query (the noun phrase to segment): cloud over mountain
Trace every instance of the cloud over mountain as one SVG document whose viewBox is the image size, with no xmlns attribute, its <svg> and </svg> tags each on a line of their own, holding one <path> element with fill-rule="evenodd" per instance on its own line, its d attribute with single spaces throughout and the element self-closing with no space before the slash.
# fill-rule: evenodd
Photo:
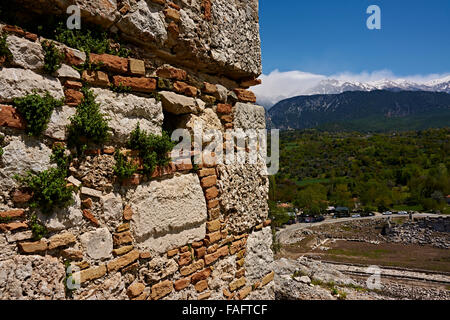
<svg viewBox="0 0 450 320">
<path fill-rule="evenodd" d="M 329 76 L 298 71 L 281 72 L 277 69 L 266 75 L 261 75 L 262 85 L 257 86 L 252 89 L 258 97 L 258 103 L 267 108 L 284 99 L 301 95 L 326 94 L 335 94 L 347 91 L 369 91 L 379 89 L 406 90 L 441 91 L 450 93 L 450 74 L 413 75 L 404 77 L 397 76 L 389 70 L 382 70 L 371 72 L 362 72 L 357 74 L 349 72 L 345 72 Z"/>
</svg>

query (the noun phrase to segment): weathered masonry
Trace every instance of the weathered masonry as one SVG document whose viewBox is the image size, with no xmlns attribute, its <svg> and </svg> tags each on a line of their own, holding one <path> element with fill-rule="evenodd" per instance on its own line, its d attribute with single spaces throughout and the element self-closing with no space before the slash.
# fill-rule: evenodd
<svg viewBox="0 0 450 320">
<path fill-rule="evenodd" d="M 145 132 L 158 136 L 175 128 L 192 129 L 196 121 L 206 129 L 265 128 L 263 108 L 255 105 L 256 97 L 248 88 L 257 84 L 261 66 L 257 0 L 60 0 L 11 0 L 0 19 L 0 299 L 273 299 L 272 240 L 267 202 L 268 178 L 263 174 L 264 161 L 254 165 L 205 163 L 195 165 L 178 162 L 159 164 L 146 174 L 142 155 L 127 144 L 137 124 Z M 65 21 L 69 16 L 66 11 L 69 5 L 77 5 L 81 13 L 81 32 L 84 38 L 71 38 L 73 34 L 54 27 L 53 20 Z M 107 140 L 100 140 L 101 123 L 89 123 L 98 118 L 94 111 L 83 118 L 80 110 L 97 107 L 110 128 Z M 135 165 L 126 179 L 119 179 L 116 173 L 119 159 Z M 72 201 L 56 208 L 50 207 L 48 197 L 62 198 L 69 187 Z M 71 147 L 69 136 L 82 132 L 97 139 L 82 136 L 83 148 Z M 46 125 L 39 129 L 50 101 L 62 101 L 51 108 Z M 31 186 L 41 184 L 49 178 L 48 196 Z M 82 281 L 76 291 L 66 285 L 69 277 Z M 38 179 L 25 185 L 19 177 L 27 174 Z M 99 28 L 100 39 L 85 32 Z M 41 108 L 39 112 L 23 112 L 31 107 Z M 65 172 L 62 185 L 55 182 Z M 79 122 L 73 131 L 75 119 Z"/>
</svg>

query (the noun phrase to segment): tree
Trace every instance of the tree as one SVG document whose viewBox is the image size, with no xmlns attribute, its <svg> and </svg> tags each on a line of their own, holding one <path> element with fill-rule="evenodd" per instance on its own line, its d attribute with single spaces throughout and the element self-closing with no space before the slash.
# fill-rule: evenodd
<svg viewBox="0 0 450 320">
<path fill-rule="evenodd" d="M 304 213 L 315 216 L 319 215 L 325 211 L 327 207 L 327 190 L 323 185 L 319 184 L 313 184 L 298 192 L 296 199 L 294 202 L 295 206 L 303 209 Z"/>
</svg>

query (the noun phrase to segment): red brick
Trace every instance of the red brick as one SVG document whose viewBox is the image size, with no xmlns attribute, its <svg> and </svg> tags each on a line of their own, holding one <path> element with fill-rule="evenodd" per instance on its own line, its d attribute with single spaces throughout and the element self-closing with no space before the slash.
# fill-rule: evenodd
<svg viewBox="0 0 450 320">
<path fill-rule="evenodd" d="M 211 6 L 212 8 L 211 0 L 202 0 L 201 7 L 204 15 L 204 19 L 208 21 L 210 21 L 212 16 L 211 15 Z"/>
<path fill-rule="evenodd" d="M 82 75 L 82 79 L 91 84 L 95 86 L 106 87 L 110 86 L 110 82 L 107 74 L 103 72 L 99 71 L 91 71 L 85 70 Z"/>
<path fill-rule="evenodd" d="M 47 250 L 48 246 L 46 241 L 40 240 L 41 241 L 31 242 L 23 242 L 18 244 L 19 250 L 25 253 L 33 253 L 42 252 L 46 250 Z"/>
<path fill-rule="evenodd" d="M 126 244 L 132 243 L 133 240 L 130 232 L 128 231 L 126 232 L 118 233 L 114 233 L 113 236 L 113 242 L 115 246 L 118 246 Z"/>
<path fill-rule="evenodd" d="M 175 290 L 178 291 L 182 290 L 186 288 L 190 285 L 191 281 L 190 277 L 185 278 L 181 279 L 175 281 L 174 286 Z"/>
<path fill-rule="evenodd" d="M 193 248 L 199 248 L 203 246 L 204 245 L 203 241 L 196 241 L 198 242 L 193 242 L 192 245 Z"/>
<path fill-rule="evenodd" d="M 181 8 L 179 6 L 172 2 L 168 3 L 169 6 L 177 10 L 180 10 Z"/>
<path fill-rule="evenodd" d="M 200 281 L 205 280 L 211 275 L 212 271 L 210 268 L 207 268 L 203 270 L 199 272 L 198 272 L 191 276 L 191 280 L 194 284 Z"/>
<path fill-rule="evenodd" d="M 169 250 L 167 253 L 167 255 L 169 258 L 174 256 L 178 254 L 179 252 L 179 250 L 177 249 L 172 249 L 174 250 Z"/>
<path fill-rule="evenodd" d="M 214 168 L 205 168 L 200 170 L 199 170 L 198 174 L 200 177 L 204 177 L 214 175 L 216 174 L 216 172 Z"/>
<path fill-rule="evenodd" d="M 90 56 L 90 62 L 96 64 L 104 66 L 107 70 L 112 72 L 119 73 L 126 73 L 128 70 L 128 61 L 126 58 L 122 58 L 117 56 L 106 54 L 95 54 L 91 53 Z"/>
<path fill-rule="evenodd" d="M 83 64 L 84 62 L 83 60 L 76 55 L 74 53 L 70 48 L 65 48 L 64 52 L 65 54 L 65 59 L 68 64 L 78 66 Z"/>
<path fill-rule="evenodd" d="M 39 38 L 38 37 L 36 34 L 28 32 L 25 32 L 25 38 L 31 41 L 35 41 Z"/>
<path fill-rule="evenodd" d="M 140 174 L 135 173 L 131 178 L 125 179 L 121 182 L 122 186 L 136 186 L 140 184 L 142 182 L 143 176 Z"/>
<path fill-rule="evenodd" d="M 224 114 L 231 114 L 232 112 L 232 106 L 229 104 L 218 104 L 217 107 L 217 113 Z"/>
<path fill-rule="evenodd" d="M 208 188 L 216 185 L 217 181 L 217 178 L 214 174 L 213 176 L 209 176 L 201 179 L 201 184 L 202 188 Z"/>
<path fill-rule="evenodd" d="M 75 106 L 79 105 L 82 101 L 84 97 L 83 93 L 82 93 L 79 91 L 72 89 L 67 89 L 64 91 L 65 95 L 65 101 L 67 105 L 71 106 Z"/>
<path fill-rule="evenodd" d="M 219 200 L 215 199 L 211 200 L 209 200 L 207 204 L 208 209 L 212 209 L 218 207 L 219 205 Z"/>
<path fill-rule="evenodd" d="M 222 247 L 215 252 L 211 254 L 205 256 L 205 262 L 207 265 L 211 264 L 220 258 L 228 255 L 229 253 L 228 247 L 227 246 L 223 246 L 225 247 Z"/>
<path fill-rule="evenodd" d="M 86 198 L 88 199 L 82 200 L 82 207 L 86 209 L 88 209 L 92 208 L 93 204 L 92 199 L 90 198 Z"/>
<path fill-rule="evenodd" d="M 114 76 L 113 78 L 114 84 L 115 86 L 119 86 L 121 85 L 126 87 L 130 87 L 132 91 L 148 93 L 148 92 L 152 92 L 156 90 L 156 80 L 152 78 L 139 77 L 132 77 Z"/>
<path fill-rule="evenodd" d="M 195 253 L 197 258 L 201 258 L 205 256 L 206 252 L 206 247 L 202 247 L 194 249 Z"/>
<path fill-rule="evenodd" d="M 187 96 L 193 97 L 197 96 L 197 88 L 193 86 L 191 86 L 185 83 L 180 81 L 176 81 L 174 84 L 174 87 L 175 91 L 181 94 L 183 94 Z"/>
<path fill-rule="evenodd" d="M 163 66 L 159 68 L 158 68 L 156 72 L 157 76 L 164 78 L 171 79 L 180 80 L 184 80 L 187 78 L 187 74 L 184 70 L 176 68 L 169 66 Z"/>
<path fill-rule="evenodd" d="M 235 88 L 234 91 L 240 101 L 254 103 L 256 102 L 256 97 L 254 93 L 248 90 L 239 88 Z"/>
<path fill-rule="evenodd" d="M 205 191 L 205 196 L 207 200 L 210 200 L 215 198 L 219 195 L 219 191 L 218 191 L 217 187 L 211 187 Z"/>
<path fill-rule="evenodd" d="M 28 192 L 20 190 L 15 190 L 12 196 L 13 198 L 13 202 L 16 204 L 22 204 L 26 203 L 30 201 L 33 195 L 31 192 Z"/>
<path fill-rule="evenodd" d="M 128 205 L 126 205 L 123 212 L 123 216 L 124 220 L 128 221 L 132 219 L 133 212 L 131 207 Z"/>
<path fill-rule="evenodd" d="M 0 212 L 0 218 L 6 218 L 10 219 L 15 218 L 20 218 L 25 216 L 25 211 L 21 209 L 17 209 L 19 210 L 12 210 Z"/>
<path fill-rule="evenodd" d="M 22 116 L 18 113 L 16 109 L 10 106 L 0 105 L 0 126 L 5 126 L 18 129 L 22 129 L 22 130 L 26 128 L 26 123 Z"/>
<path fill-rule="evenodd" d="M 215 84 L 211 84 L 207 82 L 204 82 L 203 86 L 203 90 L 201 90 L 205 93 L 215 95 L 213 94 L 217 93 L 217 86 Z"/>
<path fill-rule="evenodd" d="M 83 212 L 83 216 L 88 220 L 93 223 L 96 227 L 100 226 L 99 222 L 98 221 L 91 212 L 90 210 L 84 209 Z"/>
<path fill-rule="evenodd" d="M 208 284 L 206 280 L 202 280 L 200 281 L 195 284 L 195 288 L 198 293 L 205 291 L 208 287 Z"/>
<path fill-rule="evenodd" d="M 16 26 L 8 25 L 4 25 L 2 31 L 5 32 L 12 33 L 16 34 L 20 36 L 25 36 L 25 31 L 21 28 Z"/>
<path fill-rule="evenodd" d="M 233 116 L 231 115 L 222 115 L 220 118 L 222 122 L 229 123 L 231 123 L 233 120 Z"/>
<path fill-rule="evenodd" d="M 261 79 L 250 79 L 252 80 L 248 80 L 241 82 L 241 86 L 247 88 L 253 86 L 259 85 L 263 82 L 262 81 Z"/>
<path fill-rule="evenodd" d="M 24 222 L 13 222 L 5 224 L 0 224 L 0 230 L 5 232 L 6 231 L 15 231 L 21 229 L 26 229 L 28 228 L 28 224 Z"/>
<path fill-rule="evenodd" d="M 65 88 L 69 89 L 73 89 L 77 90 L 81 89 L 83 85 L 82 84 L 81 82 L 75 81 L 67 80 L 64 85 Z"/>
<path fill-rule="evenodd" d="M 164 10 L 164 16 L 165 14 L 166 18 L 171 19 L 175 21 L 180 21 L 180 13 L 176 10 L 172 8 L 168 8 Z"/>
<path fill-rule="evenodd" d="M 175 22 L 171 21 L 168 26 L 167 29 L 169 33 L 169 34 L 173 36 L 173 38 L 177 38 L 179 35 L 180 31 L 179 27 Z"/>
<path fill-rule="evenodd" d="M 180 266 L 184 266 L 190 264 L 192 260 L 192 253 L 190 252 L 186 252 L 182 254 L 180 254 L 179 260 L 178 258 L 178 263 Z"/>
</svg>

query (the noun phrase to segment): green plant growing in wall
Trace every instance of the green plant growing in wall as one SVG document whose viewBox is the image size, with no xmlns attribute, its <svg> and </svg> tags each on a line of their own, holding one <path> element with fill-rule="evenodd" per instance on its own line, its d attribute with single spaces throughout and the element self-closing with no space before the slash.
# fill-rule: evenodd
<svg viewBox="0 0 450 320">
<path fill-rule="evenodd" d="M 62 147 L 57 147 L 53 149 L 53 153 L 50 160 L 57 165 L 57 166 L 38 173 L 34 173 L 29 170 L 25 176 L 20 176 L 16 175 L 15 178 L 20 184 L 22 186 L 26 187 L 33 195 L 29 207 L 33 209 L 38 208 L 45 214 L 51 214 L 56 207 L 63 208 L 68 206 L 72 201 L 72 194 L 76 189 L 75 187 L 67 185 L 66 179 L 68 171 L 67 169 L 70 162 L 70 157 L 65 155 Z M 40 227 L 36 226 L 38 232 Z"/>
<path fill-rule="evenodd" d="M 4 152 L 3 148 L 4 140 L 4 136 L 0 135 L 0 157 L 2 157 Z"/>
<path fill-rule="evenodd" d="M 127 144 L 128 148 L 139 151 L 140 156 L 143 160 L 143 170 L 145 174 L 152 174 L 157 164 L 158 166 L 165 166 L 169 164 L 170 160 L 169 154 L 172 150 L 175 144 L 170 138 L 168 134 L 164 131 L 163 131 L 161 136 L 149 133 L 140 129 L 139 122 L 135 129 L 131 134 L 130 138 Z"/>
<path fill-rule="evenodd" d="M 5 61 L 10 61 L 12 57 L 12 55 L 9 49 L 8 50 L 8 45 L 6 40 L 8 35 L 4 34 L 0 37 L 0 57 L 3 57 L 7 60 Z"/>
<path fill-rule="evenodd" d="M 74 30 L 67 29 L 62 22 L 55 30 L 55 39 L 59 42 L 63 43 L 72 48 L 74 48 L 87 53 L 94 53 L 101 54 L 105 53 L 115 55 L 122 57 L 128 57 L 131 51 L 119 45 L 116 49 L 112 47 L 108 38 L 108 34 L 99 30 L 90 28 L 90 29 Z"/>
<path fill-rule="evenodd" d="M 125 86 L 121 83 L 117 86 L 113 84 L 110 85 L 110 90 L 117 93 L 130 93 L 132 91 L 131 87 L 127 86 Z"/>
<path fill-rule="evenodd" d="M 39 136 L 46 130 L 54 109 L 63 105 L 63 100 L 54 99 L 47 91 L 43 97 L 35 92 L 35 93 L 14 100 L 13 105 L 26 121 L 27 125 L 26 131 L 29 136 Z"/>
<path fill-rule="evenodd" d="M 121 180 L 127 179 L 132 177 L 133 174 L 137 171 L 138 167 L 135 165 L 129 162 L 123 154 L 118 150 L 117 149 L 115 153 L 115 157 L 116 163 L 114 169 L 115 175 Z"/>
<path fill-rule="evenodd" d="M 68 187 L 65 178 L 64 171 L 57 168 L 50 168 L 50 169 L 37 173 L 28 172 L 27 175 L 21 177 L 17 176 L 15 177 L 20 183 L 28 188 L 34 194 L 30 202 L 30 208 L 40 208 L 44 214 L 52 214 L 54 207 L 66 207 L 72 202 L 72 193 L 76 189 L 73 187 Z"/>
<path fill-rule="evenodd" d="M 105 115 L 100 112 L 100 105 L 96 103 L 94 94 L 87 88 L 83 86 L 82 91 L 84 97 L 80 105 L 77 106 L 76 114 L 70 118 L 71 123 L 68 128 L 68 147 L 76 147 L 79 153 L 86 148 L 88 141 L 97 144 L 103 144 L 108 140 L 110 133 L 110 129 L 108 125 L 108 120 Z"/>
<path fill-rule="evenodd" d="M 48 41 L 44 41 L 42 44 L 42 48 L 43 48 L 45 54 L 44 59 L 44 71 L 49 74 L 52 74 L 58 70 L 62 65 L 62 63 L 64 59 L 64 54 L 57 48 L 53 42 Z"/>
<path fill-rule="evenodd" d="M 46 227 L 40 223 L 39 222 L 35 213 L 33 213 L 30 217 L 30 227 L 32 231 L 34 241 L 35 240 L 39 240 L 46 236 L 48 233 L 48 231 Z"/>
</svg>

